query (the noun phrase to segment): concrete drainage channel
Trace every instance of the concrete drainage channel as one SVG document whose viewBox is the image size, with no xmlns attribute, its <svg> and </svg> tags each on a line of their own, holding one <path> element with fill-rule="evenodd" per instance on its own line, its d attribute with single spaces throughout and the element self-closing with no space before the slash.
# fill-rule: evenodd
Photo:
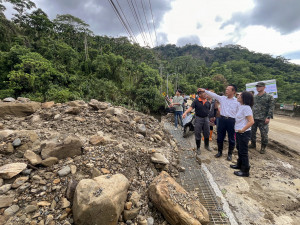
<svg viewBox="0 0 300 225">
<path fill-rule="evenodd" d="M 205 206 L 209 213 L 211 222 L 208 224 L 228 225 L 226 224 L 238 225 L 231 211 L 227 202 L 223 196 L 217 185 L 214 181 L 212 176 L 206 166 L 202 164 L 201 167 L 198 163 L 195 158 L 194 152 L 187 149 L 191 149 L 190 143 L 186 139 L 182 137 L 182 131 L 180 130 L 175 131 L 173 126 L 169 123 L 166 122 L 164 125 L 178 142 L 178 143 L 185 151 L 180 152 L 180 160 L 181 166 L 185 167 L 185 172 L 181 172 L 179 177 L 177 181 L 189 192 L 197 192 L 200 202 Z"/>
</svg>

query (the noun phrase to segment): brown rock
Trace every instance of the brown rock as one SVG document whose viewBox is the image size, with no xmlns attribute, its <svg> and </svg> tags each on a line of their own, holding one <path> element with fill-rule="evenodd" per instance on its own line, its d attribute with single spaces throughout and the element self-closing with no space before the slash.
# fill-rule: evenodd
<svg viewBox="0 0 300 225">
<path fill-rule="evenodd" d="M 24 170 L 27 166 L 27 164 L 23 163 L 10 163 L 12 164 L 7 164 L 1 167 L 0 168 L 0 177 L 4 178 L 5 179 L 9 179 L 17 175 Z"/>
<path fill-rule="evenodd" d="M 124 214 L 124 219 L 125 221 L 134 219 L 138 214 L 140 210 L 140 208 L 134 208 L 136 209 L 128 210 L 124 210 L 123 216 Z"/>
<path fill-rule="evenodd" d="M 59 159 L 63 159 L 68 157 L 72 157 L 76 155 L 81 155 L 82 153 L 81 149 L 83 145 L 81 141 L 77 136 L 73 135 L 69 135 L 69 136 L 64 139 L 64 140 L 60 142 L 54 141 L 48 141 L 43 143 L 41 147 L 42 148 L 41 155 L 43 159 L 45 159 L 51 157 L 55 157 Z"/>
<path fill-rule="evenodd" d="M 194 225 L 209 224 L 209 215 L 207 211 L 203 205 L 199 201 L 195 199 L 191 196 L 167 173 L 164 170 L 160 175 L 155 178 L 149 187 L 148 193 L 151 200 L 155 207 L 161 211 L 165 218 L 171 225 L 175 225 L 179 224 L 184 225 L 188 225 L 192 224 Z"/>
<path fill-rule="evenodd" d="M 97 110 L 102 109 L 100 110 L 104 110 L 108 108 L 109 104 L 104 102 L 100 102 L 94 99 L 90 99 L 92 100 L 88 103 L 89 105 L 90 106 L 95 109 Z"/>
<path fill-rule="evenodd" d="M 59 161 L 58 158 L 54 157 L 50 157 L 44 160 L 42 160 L 41 164 L 46 167 L 49 167 L 55 164 Z"/>
<path fill-rule="evenodd" d="M 130 201 L 134 204 L 133 205 L 137 206 L 138 203 L 141 197 L 141 196 L 138 192 L 134 191 L 130 197 L 129 200 Z"/>
<path fill-rule="evenodd" d="M 101 136 L 97 135 L 95 135 L 91 137 L 89 141 L 90 143 L 90 144 L 98 146 L 99 145 L 101 145 L 105 143 L 105 138 Z"/>
<path fill-rule="evenodd" d="M 13 202 L 14 198 L 9 196 L 1 195 L 0 196 L 0 208 L 2 208 L 10 206 Z"/>
<path fill-rule="evenodd" d="M 68 101 L 67 105 L 73 107 L 87 107 L 87 105 L 84 101 L 80 100 L 77 100 L 69 102 Z"/>
<path fill-rule="evenodd" d="M 105 175 L 97 177 L 93 179 L 84 179 L 80 181 L 76 188 L 73 204 L 73 216 L 75 224 L 79 225 L 83 224 L 88 225 L 116 225 L 119 217 L 124 208 L 124 204 L 127 197 L 127 193 L 129 185 L 129 181 L 124 175 L 120 174 L 116 174 L 110 177 Z"/>
<path fill-rule="evenodd" d="M 54 106 L 55 102 L 53 101 L 49 101 L 51 102 L 46 102 L 42 103 L 42 108 L 47 109 L 52 108 Z"/>
<path fill-rule="evenodd" d="M 70 202 L 65 198 L 62 198 L 61 203 L 62 210 L 63 209 L 68 208 L 70 206 Z"/>
<path fill-rule="evenodd" d="M 73 118 L 77 121 L 81 122 L 85 122 L 87 120 L 85 119 L 86 118 L 78 117 Z"/>
<path fill-rule="evenodd" d="M 24 158 L 25 158 L 33 165 L 41 164 L 42 160 L 41 157 L 30 150 L 27 150 L 24 154 Z"/>
<path fill-rule="evenodd" d="M 81 111 L 79 107 L 71 107 L 69 108 L 64 112 L 68 114 L 76 115 L 80 114 Z"/>
<path fill-rule="evenodd" d="M 27 177 L 18 177 L 14 182 L 12 185 L 12 188 L 17 188 L 24 184 L 27 180 L 28 181 L 29 178 Z"/>
<path fill-rule="evenodd" d="M 36 204 L 39 206 L 49 206 L 52 204 L 46 201 L 41 201 Z"/>
<path fill-rule="evenodd" d="M 37 110 L 41 108 L 41 104 L 37 102 L 19 103 L 11 102 L 5 103 L 7 102 L 0 102 L 0 119 L 2 116 L 2 118 L 7 115 L 10 115 L 18 117 L 22 117 L 30 115 L 37 111 Z"/>
<path fill-rule="evenodd" d="M 132 206 L 132 202 L 126 202 L 125 204 L 125 208 L 126 210 L 130 210 Z"/>
<path fill-rule="evenodd" d="M 7 142 L 9 143 L 2 142 L 4 143 L 0 143 L 0 154 L 10 154 L 14 153 L 14 148 L 12 144 L 13 143 Z"/>
<path fill-rule="evenodd" d="M 102 168 L 100 169 L 103 174 L 109 174 L 111 172 L 105 168 Z"/>
</svg>

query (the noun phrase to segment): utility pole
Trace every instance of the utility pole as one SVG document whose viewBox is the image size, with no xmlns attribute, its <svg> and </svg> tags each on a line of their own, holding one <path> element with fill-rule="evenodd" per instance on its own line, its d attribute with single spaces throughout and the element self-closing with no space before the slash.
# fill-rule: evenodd
<svg viewBox="0 0 300 225">
<path fill-rule="evenodd" d="M 86 33 L 84 37 L 84 43 L 85 55 L 85 59 L 87 62 L 88 58 L 88 49 L 87 38 Z"/>
<path fill-rule="evenodd" d="M 168 78 L 169 74 L 167 72 L 167 97 L 169 97 L 168 92 Z"/>
<path fill-rule="evenodd" d="M 160 64 L 159 68 L 160 70 L 160 75 L 162 79 L 162 70 L 164 67 Z M 160 86 L 160 95 L 162 92 L 162 83 Z"/>
</svg>

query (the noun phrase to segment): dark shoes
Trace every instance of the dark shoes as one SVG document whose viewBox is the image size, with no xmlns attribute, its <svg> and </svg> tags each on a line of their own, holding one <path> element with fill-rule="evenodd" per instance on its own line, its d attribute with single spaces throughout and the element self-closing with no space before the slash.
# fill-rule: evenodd
<svg viewBox="0 0 300 225">
<path fill-rule="evenodd" d="M 240 165 L 234 164 L 235 165 L 230 165 L 230 168 L 235 169 L 241 169 Z"/>
<path fill-rule="evenodd" d="M 205 149 L 209 151 L 212 151 L 209 145 L 209 138 L 205 138 L 204 140 L 205 144 Z"/>
<path fill-rule="evenodd" d="M 197 147 L 196 154 L 199 155 L 201 154 L 200 146 L 198 149 Z"/>
<path fill-rule="evenodd" d="M 261 145 L 261 149 L 260 152 L 261 154 L 265 154 L 266 150 L 266 145 Z"/>
<path fill-rule="evenodd" d="M 227 159 L 228 161 L 232 161 L 232 154 L 228 154 Z"/>
<path fill-rule="evenodd" d="M 240 171 L 234 171 L 234 173 L 236 176 L 245 177 L 249 177 L 249 173 L 250 167 L 251 166 L 247 167 L 242 166 Z"/>
<path fill-rule="evenodd" d="M 214 156 L 217 158 L 221 157 L 222 156 L 222 152 L 218 151 L 218 153 Z"/>
<path fill-rule="evenodd" d="M 245 177 L 249 177 L 249 172 L 237 171 L 236 171 L 233 173 L 237 176 Z"/>
<path fill-rule="evenodd" d="M 205 146 L 205 149 L 209 151 L 213 151 L 212 150 L 210 147 L 211 146 Z"/>
</svg>

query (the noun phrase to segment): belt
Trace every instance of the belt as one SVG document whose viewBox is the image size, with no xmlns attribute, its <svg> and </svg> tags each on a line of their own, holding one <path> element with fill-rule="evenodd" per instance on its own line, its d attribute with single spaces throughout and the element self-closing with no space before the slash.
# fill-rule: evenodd
<svg viewBox="0 0 300 225">
<path fill-rule="evenodd" d="M 223 116 L 221 116 L 221 118 L 228 119 L 236 120 L 235 119 L 235 118 Z"/>
<path fill-rule="evenodd" d="M 208 116 L 203 117 L 195 115 L 197 116 L 195 117 L 203 118 L 207 118 Z"/>
</svg>

